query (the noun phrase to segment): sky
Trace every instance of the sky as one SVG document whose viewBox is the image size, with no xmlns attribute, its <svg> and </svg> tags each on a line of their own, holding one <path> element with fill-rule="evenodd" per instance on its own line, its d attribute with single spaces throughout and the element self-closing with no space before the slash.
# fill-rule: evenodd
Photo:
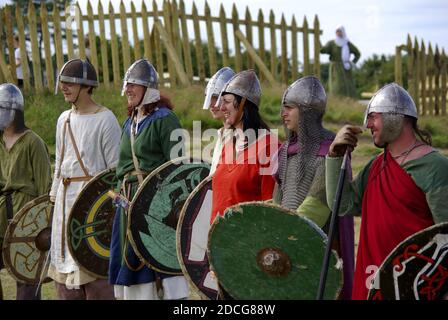
<svg viewBox="0 0 448 320">
<path fill-rule="evenodd" d="M 374 54 L 384 54 L 389 55 L 395 53 L 395 46 L 406 43 L 407 35 L 410 34 L 412 38 L 417 37 L 419 43 L 424 39 L 426 47 L 430 41 L 433 46 L 437 45 L 448 53 L 448 0 L 377 0 L 373 1 L 359 0 L 314 0 L 310 1 L 298 0 L 237 0 L 236 4 L 240 18 L 244 17 L 246 6 L 250 10 L 253 20 L 257 17 L 259 8 L 263 11 L 266 20 L 269 16 L 271 8 L 276 16 L 276 23 L 280 22 L 281 15 L 284 14 L 286 20 L 289 25 L 294 15 L 298 24 L 302 24 L 305 15 L 310 26 L 314 20 L 314 16 L 318 15 L 323 34 L 321 38 L 322 45 L 334 38 L 336 26 L 344 25 L 349 39 L 361 52 L 361 62 Z M 208 2 L 213 16 L 217 16 L 222 2 L 228 17 L 231 13 L 233 1 L 218 1 L 212 0 Z M 95 13 L 99 1 L 103 3 L 103 8 L 108 8 L 108 0 L 90 0 Z M 205 0 L 195 0 L 199 13 L 203 13 Z M 193 0 L 184 0 L 187 14 L 191 13 Z M 219 46 L 220 38 L 219 27 L 217 23 L 215 27 L 215 41 Z M 86 0 L 79 0 L 81 12 L 86 13 Z M 112 0 L 115 11 L 119 9 L 120 0 Z M 141 6 L 142 0 L 136 0 L 134 3 L 138 11 Z M 328 56 L 322 55 L 320 61 L 324 62 L 328 61 Z M 152 0 L 145 1 L 148 8 L 152 8 Z M 156 0 L 160 9 L 164 0 Z M 130 8 L 130 1 L 124 1 L 126 7 Z M 299 60 L 301 52 L 301 42 L 299 38 Z M 205 33 L 205 24 L 201 28 L 203 37 Z M 9 1 L 0 0 L 0 6 Z M 229 44 L 233 47 L 233 41 L 229 40 Z M 127 30 L 132 30 L 129 24 Z M 258 37 L 254 32 L 254 38 Z"/>
</svg>

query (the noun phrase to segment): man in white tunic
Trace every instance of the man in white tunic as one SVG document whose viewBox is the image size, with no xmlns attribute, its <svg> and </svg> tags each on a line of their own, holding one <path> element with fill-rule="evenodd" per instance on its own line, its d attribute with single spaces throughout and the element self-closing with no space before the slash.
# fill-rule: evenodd
<svg viewBox="0 0 448 320">
<path fill-rule="evenodd" d="M 74 59 L 67 62 L 61 69 L 56 86 L 56 94 L 58 85 L 64 96 L 65 101 L 71 104 L 71 109 L 63 112 L 58 120 L 56 134 L 56 152 L 55 171 L 50 196 L 55 203 L 52 226 L 51 249 L 51 261 L 48 274 L 55 282 L 59 299 L 113 299 L 113 288 L 104 280 L 96 279 L 79 268 L 70 253 L 67 241 L 67 223 L 72 205 L 83 187 L 98 172 L 117 166 L 118 156 L 118 146 L 120 139 L 121 129 L 115 116 L 110 110 L 93 101 L 91 95 L 94 87 L 98 85 L 96 72 L 93 66 L 87 61 L 79 59 Z"/>
</svg>

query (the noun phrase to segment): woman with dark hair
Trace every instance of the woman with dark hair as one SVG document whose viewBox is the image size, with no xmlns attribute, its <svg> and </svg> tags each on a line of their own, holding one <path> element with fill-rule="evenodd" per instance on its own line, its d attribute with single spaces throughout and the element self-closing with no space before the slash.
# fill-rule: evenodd
<svg viewBox="0 0 448 320">
<path fill-rule="evenodd" d="M 125 75 L 122 94 L 126 94 L 128 106 L 128 117 L 124 124 L 120 143 L 119 160 L 116 171 L 121 195 L 131 201 L 143 180 L 151 171 L 170 160 L 171 149 L 179 142 L 170 140 L 170 135 L 173 130 L 181 128 L 178 118 L 172 111 L 173 107 L 169 99 L 161 95 L 157 87 L 157 72 L 148 60 L 140 59 L 130 66 Z M 163 289 L 163 299 L 180 299 L 187 298 L 189 293 L 188 284 L 183 276 L 172 276 L 158 272 L 148 267 L 139 259 L 131 246 L 127 237 L 127 217 L 125 209 L 118 207 L 115 215 L 112 235 L 109 271 L 109 282 L 114 285 L 116 298 L 154 300 L 159 299 L 158 289 Z"/>
<path fill-rule="evenodd" d="M 211 223 L 219 215 L 223 215 L 226 208 L 240 202 L 268 200 L 272 198 L 272 194 L 275 182 L 272 177 L 270 155 L 276 153 L 278 146 L 277 137 L 271 134 L 268 126 L 260 116 L 258 107 L 260 102 L 261 92 L 259 80 L 253 70 L 247 70 L 239 73 L 230 79 L 224 87 L 217 102 L 224 115 L 226 130 L 233 130 L 233 134 L 224 134 L 226 140 L 212 181 L 213 197 Z"/>
</svg>

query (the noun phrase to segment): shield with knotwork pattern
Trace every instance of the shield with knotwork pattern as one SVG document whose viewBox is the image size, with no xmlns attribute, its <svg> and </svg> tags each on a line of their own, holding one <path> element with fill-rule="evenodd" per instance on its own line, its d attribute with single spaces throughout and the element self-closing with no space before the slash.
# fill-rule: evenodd
<svg viewBox="0 0 448 320">
<path fill-rule="evenodd" d="M 72 207 L 69 217 L 67 226 L 68 238 L 68 246 L 71 254 L 82 270 L 95 277 L 106 279 L 108 275 L 108 271 L 113 220 L 115 212 L 113 201 L 108 194 L 109 190 L 113 189 L 117 186 L 116 169 L 107 169 L 94 176 L 83 188 L 76 199 Z"/>
<path fill-rule="evenodd" d="M 372 276 L 371 286 L 368 296 L 368 300 L 438 300 L 448 298 L 448 222 L 444 222 L 427 228 L 412 235 L 403 241 L 389 254 L 376 272 L 376 276 Z"/>
<path fill-rule="evenodd" d="M 181 275 L 182 271 L 176 254 L 176 232 L 179 216 L 185 201 L 197 185 L 209 175 L 210 164 L 202 161 L 187 157 L 170 160 L 156 169 L 146 177 L 136 194 L 129 209 L 128 224 L 128 233 L 130 241 L 138 257 L 153 269 L 164 273 Z"/>
<path fill-rule="evenodd" d="M 16 214 L 8 226 L 3 245 L 3 260 L 6 267 L 10 273 L 17 281 L 28 284 L 37 285 L 41 279 L 41 275 L 45 273 L 46 256 L 51 244 L 51 226 L 52 222 L 53 206 L 48 195 L 44 195 L 29 202 L 21 209 Z M 43 282 L 51 281 L 51 279 L 47 278 Z"/>
</svg>

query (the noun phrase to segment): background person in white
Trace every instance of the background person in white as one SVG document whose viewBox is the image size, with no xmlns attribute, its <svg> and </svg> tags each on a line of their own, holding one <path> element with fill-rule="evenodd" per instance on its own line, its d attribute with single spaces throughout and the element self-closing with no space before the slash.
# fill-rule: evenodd
<svg viewBox="0 0 448 320">
<path fill-rule="evenodd" d="M 14 54 L 15 58 L 16 70 L 16 74 L 18 82 L 18 86 L 19 88 L 23 88 L 23 73 L 22 68 L 21 55 L 19 43 L 19 37 L 16 33 L 13 38 L 13 44 L 15 49 Z"/>
<path fill-rule="evenodd" d="M 61 69 L 57 82 L 64 96 L 65 101 L 71 104 L 70 110 L 64 111 L 58 119 L 56 134 L 56 151 L 55 172 L 50 196 L 55 202 L 52 227 L 51 248 L 51 262 L 48 274 L 55 282 L 58 298 L 68 300 L 113 299 L 113 287 L 104 279 L 99 280 L 89 275 L 79 268 L 70 253 L 67 242 L 67 223 L 71 207 L 79 193 L 88 180 L 99 172 L 116 166 L 118 161 L 118 145 L 121 134 L 121 129 L 115 116 L 110 110 L 93 101 L 91 95 L 93 89 L 98 83 L 95 69 L 87 60 L 74 59 L 67 62 Z"/>
</svg>

